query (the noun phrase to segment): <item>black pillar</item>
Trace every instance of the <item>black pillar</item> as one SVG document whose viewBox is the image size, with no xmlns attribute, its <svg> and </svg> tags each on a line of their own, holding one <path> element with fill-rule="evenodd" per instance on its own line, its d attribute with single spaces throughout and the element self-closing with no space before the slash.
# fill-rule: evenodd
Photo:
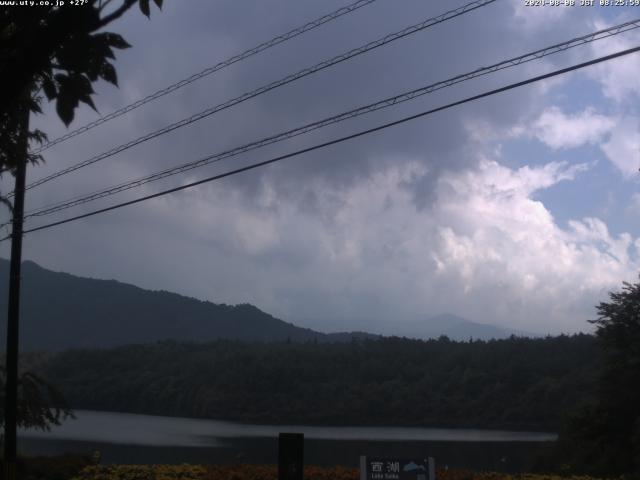
<svg viewBox="0 0 640 480">
<path fill-rule="evenodd" d="M 301 433 L 279 433 L 279 440 L 278 463 L 278 480 L 303 480 L 304 460 L 304 435 Z"/>
</svg>

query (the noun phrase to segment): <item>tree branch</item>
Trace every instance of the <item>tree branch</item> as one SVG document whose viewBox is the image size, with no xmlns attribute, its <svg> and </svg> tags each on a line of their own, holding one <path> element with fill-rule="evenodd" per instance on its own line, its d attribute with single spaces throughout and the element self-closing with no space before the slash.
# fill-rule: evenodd
<svg viewBox="0 0 640 480">
<path fill-rule="evenodd" d="M 104 0 L 104 2 L 101 0 L 98 8 L 101 13 L 113 0 Z"/>
<path fill-rule="evenodd" d="M 97 27 L 93 30 L 96 30 L 105 26 L 120 17 L 134 5 L 138 0 L 125 0 L 123 4 L 117 9 L 110 14 L 106 16 L 99 21 Z"/>
</svg>

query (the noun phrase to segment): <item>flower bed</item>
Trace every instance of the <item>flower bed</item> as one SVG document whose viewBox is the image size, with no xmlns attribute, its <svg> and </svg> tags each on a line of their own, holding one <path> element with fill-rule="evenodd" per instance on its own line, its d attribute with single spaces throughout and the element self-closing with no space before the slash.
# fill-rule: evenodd
<svg viewBox="0 0 640 480">
<path fill-rule="evenodd" d="M 277 465 L 213 465 L 207 466 L 186 465 L 109 465 L 89 466 L 83 469 L 73 480 L 277 480 Z M 438 480 L 595 480 L 590 477 L 563 477 L 551 475 L 538 475 L 530 474 L 514 475 L 491 472 L 477 472 L 461 470 L 439 470 L 436 475 Z M 355 468 L 306 466 L 304 474 L 305 480 L 359 480 L 359 471 Z"/>
</svg>

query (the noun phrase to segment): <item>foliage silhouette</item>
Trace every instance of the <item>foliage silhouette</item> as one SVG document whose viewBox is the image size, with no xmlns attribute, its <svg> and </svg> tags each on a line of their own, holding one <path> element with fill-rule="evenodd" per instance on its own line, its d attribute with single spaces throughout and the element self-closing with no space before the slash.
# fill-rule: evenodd
<svg viewBox="0 0 640 480">
<path fill-rule="evenodd" d="M 114 49 L 124 49 L 130 46 L 120 35 L 102 30 L 125 13 L 137 3 L 144 15 L 150 16 L 149 0 L 123 0 L 117 5 L 115 0 L 88 0 L 86 4 L 79 6 L 69 2 L 59 7 L 25 6 L 6 7 L 0 11 L 0 69 L 3 73 L 3 87 L 0 91 L 0 175 L 7 172 L 15 172 L 18 161 L 22 161 L 24 155 L 21 139 L 24 107 L 31 113 L 42 113 L 40 91 L 50 101 L 55 101 L 57 114 L 65 124 L 69 126 L 81 101 L 94 109 L 92 83 L 101 79 L 117 86 L 119 80 L 112 62 L 115 58 Z M 46 140 L 46 134 L 38 129 L 28 132 L 28 141 L 41 143 Z M 30 154 L 27 159 L 31 164 L 42 160 L 42 156 Z M 162 5 L 162 0 L 153 0 L 159 9 Z M 10 205 L 5 197 L 1 197 L 4 204 Z"/>
<path fill-rule="evenodd" d="M 0 92 L 0 176 L 8 171 L 15 176 L 18 167 L 26 162 L 34 164 L 42 160 L 42 156 L 24 151 L 30 142 L 44 143 L 47 134 L 39 130 L 28 130 L 28 118 L 31 113 L 41 113 L 41 91 L 49 101 L 55 101 L 58 116 L 68 126 L 73 119 L 75 110 L 81 101 L 94 109 L 92 84 L 100 78 L 117 86 L 117 73 L 111 61 L 115 59 L 114 50 L 126 48 L 130 45 L 118 34 L 101 31 L 137 3 L 145 16 L 150 16 L 149 0 L 88 0 L 82 5 L 67 2 L 58 6 L 33 6 L 21 5 L 7 6 L 0 10 L 0 70 L 2 74 L 2 88 Z M 45 429 L 59 421 L 61 417 L 71 413 L 63 407 L 58 407 L 62 399 L 56 389 L 32 373 L 24 373 L 19 379 L 17 425 Z M 0 195 L 0 202 L 13 211 L 13 207 L 8 197 Z M 6 376 L 2 370 L 2 396 Z M 162 0 L 154 0 L 157 6 L 161 8 Z M 5 400 L 3 396 L 1 409 L 5 409 Z"/>
<path fill-rule="evenodd" d="M 632 284 L 624 282 L 620 292 L 610 292 L 610 301 L 597 305 L 598 319 L 589 321 L 597 326 L 596 334 L 603 359 L 603 367 L 598 377 L 596 395 L 592 402 L 575 411 L 569 419 L 561 437 L 561 454 L 570 470 L 600 475 L 620 475 L 625 474 L 640 478 L 640 283 Z"/>
<path fill-rule="evenodd" d="M 24 372 L 19 376 L 18 387 L 18 402 L 17 423 L 19 427 L 39 429 L 45 431 L 50 430 L 51 425 L 59 425 L 65 418 L 73 418 L 73 414 L 67 405 L 61 393 L 53 386 L 32 372 Z M 0 368 L 0 427 L 4 418 L 4 407 L 5 401 L 4 396 L 5 388 L 6 370 L 3 364 Z"/>
</svg>

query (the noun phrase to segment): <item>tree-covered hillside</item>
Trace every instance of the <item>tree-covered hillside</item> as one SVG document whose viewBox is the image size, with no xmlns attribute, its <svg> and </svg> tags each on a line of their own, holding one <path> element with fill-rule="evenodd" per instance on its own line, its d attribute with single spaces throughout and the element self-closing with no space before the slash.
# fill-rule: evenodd
<svg viewBox="0 0 640 480">
<path fill-rule="evenodd" d="M 514 338 L 494 341 L 452 342 L 445 338 L 428 341 L 389 338 L 338 344 L 306 343 L 249 344 L 225 341 L 203 344 L 184 344 L 169 342 L 151 345 L 129 346 L 108 350 L 69 351 L 49 357 L 39 368 L 39 372 L 62 391 L 72 408 L 236 420 L 251 422 L 469 427 L 554 430 L 559 429 L 563 415 L 591 397 L 599 358 L 594 337 L 585 335 L 529 339 Z"/>
</svg>

